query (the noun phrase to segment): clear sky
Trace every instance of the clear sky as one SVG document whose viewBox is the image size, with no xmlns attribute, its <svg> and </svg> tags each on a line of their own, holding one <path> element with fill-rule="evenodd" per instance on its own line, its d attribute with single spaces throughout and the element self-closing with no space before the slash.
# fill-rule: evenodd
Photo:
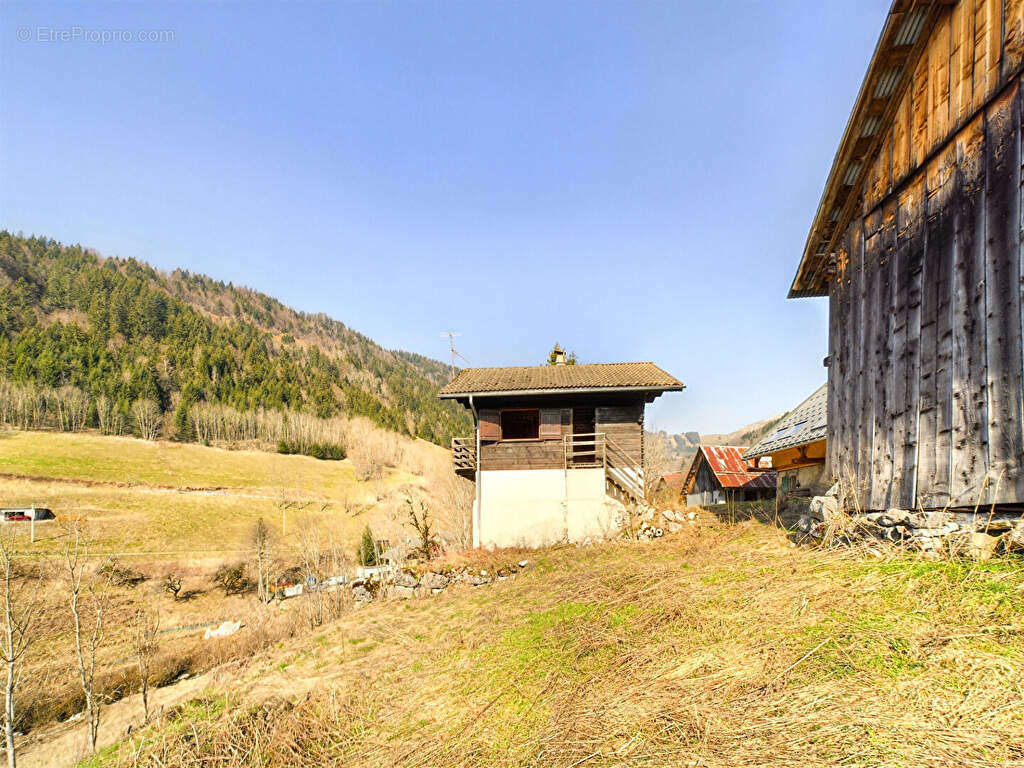
<svg viewBox="0 0 1024 768">
<path fill-rule="evenodd" d="M 302 310 L 325 312 L 385 345 L 445 359 L 448 345 L 439 332 L 457 329 L 459 349 L 473 365 L 538 364 L 557 340 L 584 361 L 652 360 L 688 384 L 685 393 L 662 396 L 648 411 L 648 424 L 670 430 L 726 431 L 794 406 L 823 382 L 828 329 L 825 299 L 785 299 L 834 154 L 890 0 L 723 2 L 425 2 L 14 4 L 0 0 L 0 227 L 93 247 L 106 254 L 137 257 L 165 270 L 180 267 L 254 287 Z"/>
</svg>

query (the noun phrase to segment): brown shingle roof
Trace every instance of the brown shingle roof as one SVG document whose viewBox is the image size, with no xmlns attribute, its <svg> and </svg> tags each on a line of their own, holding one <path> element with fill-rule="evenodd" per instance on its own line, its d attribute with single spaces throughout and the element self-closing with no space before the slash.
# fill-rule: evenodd
<svg viewBox="0 0 1024 768">
<path fill-rule="evenodd" d="M 622 363 L 559 365 L 483 368 L 467 368 L 460 371 L 454 380 L 440 390 L 439 397 L 455 397 L 468 394 L 546 390 L 631 389 L 682 390 L 685 385 L 651 362 L 624 362 Z"/>
</svg>

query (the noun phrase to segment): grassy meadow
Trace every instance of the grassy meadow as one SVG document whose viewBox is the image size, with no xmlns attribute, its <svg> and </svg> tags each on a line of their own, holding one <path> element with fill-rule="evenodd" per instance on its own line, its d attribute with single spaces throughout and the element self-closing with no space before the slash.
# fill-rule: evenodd
<svg viewBox="0 0 1024 768">
<path fill-rule="evenodd" d="M 352 546 L 367 520 L 387 527 L 392 521 L 380 518 L 380 501 L 400 493 L 403 487 L 423 485 L 424 476 L 393 467 L 384 468 L 376 479 L 360 480 L 351 461 L 330 461 L 251 450 L 235 450 L 80 433 L 0 431 L 0 506 L 49 506 L 56 515 L 85 517 L 98 549 L 126 556 L 188 556 L 196 561 L 248 548 L 253 524 L 262 516 L 278 536 L 290 514 L 293 525 L 311 523 L 328 530 Z M 44 552 L 56 546 L 61 527 L 53 522 L 37 525 L 37 549 Z M 420 450 L 443 452 L 433 446 L 415 445 Z"/>
<path fill-rule="evenodd" d="M 1003 766 L 1024 764 L 1024 573 L 1017 560 L 931 562 L 890 551 L 865 559 L 855 553 L 793 548 L 781 530 L 752 520 L 734 524 L 708 520 L 651 544 L 621 541 L 586 548 L 564 547 L 534 553 L 532 567 L 512 581 L 412 601 L 375 604 L 351 613 L 290 646 L 264 651 L 184 705 L 83 765 L 96 766 L 503 766 L 876 766 Z"/>
</svg>

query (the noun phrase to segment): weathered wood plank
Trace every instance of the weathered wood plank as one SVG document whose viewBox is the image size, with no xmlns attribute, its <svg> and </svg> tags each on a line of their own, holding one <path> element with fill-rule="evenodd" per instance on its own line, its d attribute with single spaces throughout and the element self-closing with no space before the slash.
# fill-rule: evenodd
<svg viewBox="0 0 1024 768">
<path fill-rule="evenodd" d="M 973 0 L 962 0 L 952 8 L 950 19 L 951 34 L 950 57 L 950 119 L 953 124 L 959 124 L 965 120 L 969 114 L 972 106 L 973 36 Z"/>
<path fill-rule="evenodd" d="M 949 145 L 938 157 L 938 186 L 931 200 L 939 208 L 939 214 L 936 241 L 929 241 L 928 260 L 932 262 L 936 293 L 935 421 L 934 476 L 923 503 L 925 507 L 939 508 L 948 505 L 949 497 L 952 427 L 952 299 L 952 276 L 955 253 L 955 217 L 951 202 L 954 194 L 955 145 Z"/>
<path fill-rule="evenodd" d="M 863 345 L 858 342 L 862 338 L 863 232 L 862 219 L 857 219 L 850 231 L 850 247 L 847 271 L 849 276 L 848 299 L 849 334 L 847 341 L 849 352 L 847 357 L 848 371 L 844 393 L 846 400 L 844 411 L 844 428 L 847 432 L 845 440 L 844 475 L 844 485 L 855 505 L 862 508 L 862 489 L 858 479 L 860 474 L 859 457 L 860 431 L 860 404 L 863 398 L 863 381 L 860 374 L 863 369 Z"/>
<path fill-rule="evenodd" d="M 1024 0 L 1003 0 L 1003 46 L 1001 66 L 1001 76 L 1005 80 L 1015 73 L 1021 66 L 1024 61 Z"/>
<path fill-rule="evenodd" d="M 950 82 L 949 55 L 951 43 L 951 17 L 948 13 L 945 18 L 938 20 L 929 41 L 927 54 L 929 77 L 929 109 L 928 152 L 934 150 L 946 137 L 949 130 L 950 104 Z"/>
<path fill-rule="evenodd" d="M 928 146 L 928 126 L 930 111 L 930 92 L 928 78 L 929 72 L 927 56 L 922 56 L 916 65 L 910 89 L 911 97 L 911 164 L 911 168 L 916 168 L 922 164 L 927 154 Z"/>
<path fill-rule="evenodd" d="M 880 255 L 883 249 L 882 238 L 882 214 L 879 210 L 864 218 L 865 226 L 862 268 L 863 276 L 859 300 L 862 315 L 860 369 L 858 375 L 860 391 L 856 424 L 859 428 L 858 453 L 857 457 L 859 488 L 862 508 L 870 510 L 874 493 L 873 455 L 875 419 L 875 400 L 878 356 L 876 352 L 877 328 L 881 320 L 876 303 Z"/>
<path fill-rule="evenodd" d="M 976 0 L 975 6 L 974 35 L 973 102 L 973 110 L 980 110 L 991 95 L 995 92 L 999 79 L 999 64 L 1001 44 L 1001 29 L 1002 25 L 1001 10 L 1002 0 Z"/>
<path fill-rule="evenodd" d="M 916 467 L 917 411 L 917 373 L 919 342 L 920 270 L 922 253 L 923 209 L 924 179 L 919 177 L 917 181 L 908 185 L 899 196 L 895 265 L 896 273 L 893 337 L 894 359 L 894 411 L 893 436 L 895 445 L 893 479 L 893 503 L 905 509 L 915 505 L 914 488 Z"/>
<path fill-rule="evenodd" d="M 901 99 L 895 114 L 892 133 L 893 137 L 893 178 L 894 182 L 904 177 L 910 171 L 910 160 L 911 144 L 910 140 L 911 128 L 911 89 L 908 89 Z"/>
<path fill-rule="evenodd" d="M 894 328 L 893 293 L 893 276 L 895 253 L 896 200 L 888 200 L 881 209 L 882 227 L 877 236 L 879 242 L 872 299 L 873 310 L 875 314 L 872 370 L 875 376 L 873 403 L 872 473 L 870 509 L 889 508 L 893 485 L 893 453 L 894 447 L 892 426 L 893 356 L 892 341 Z"/>
<path fill-rule="evenodd" d="M 1022 433 L 1022 381 L 1020 269 L 1020 123 L 1019 92 L 1015 86 L 990 106 L 986 113 L 985 170 L 986 247 L 985 253 L 986 313 L 986 348 L 988 371 L 989 469 L 992 480 L 991 501 L 1014 501 L 1022 497 L 1021 453 L 1024 448 Z"/>
<path fill-rule="evenodd" d="M 906 281 L 907 327 L 907 364 L 906 387 L 908 408 L 906 412 L 904 454 L 904 486 L 901 495 L 907 502 L 906 507 L 916 506 L 919 449 L 920 445 L 920 397 L 921 333 L 923 288 L 923 264 L 926 247 L 925 214 L 925 205 L 927 190 L 925 175 L 921 174 L 907 189 L 913 196 L 913 201 L 909 209 L 908 234 L 908 251 L 903 276 Z"/>
<path fill-rule="evenodd" d="M 938 196 L 939 178 L 938 160 L 932 159 L 926 170 L 925 227 L 925 245 L 922 264 L 922 295 L 920 329 L 919 404 L 919 445 L 917 471 L 917 497 L 914 506 L 925 506 L 925 502 L 929 500 L 936 473 L 935 452 L 937 425 L 936 403 L 937 337 L 937 312 L 939 300 L 935 270 L 936 261 L 931 254 L 940 238 L 942 206 L 934 199 Z"/>
<path fill-rule="evenodd" d="M 957 162 L 956 196 L 953 203 L 956 222 L 956 252 L 954 268 L 953 329 L 952 433 L 950 500 L 951 506 L 968 506 L 983 502 L 981 492 L 986 474 L 988 455 L 985 282 L 984 191 L 984 117 L 979 117 L 960 132 L 956 139 Z"/>
</svg>

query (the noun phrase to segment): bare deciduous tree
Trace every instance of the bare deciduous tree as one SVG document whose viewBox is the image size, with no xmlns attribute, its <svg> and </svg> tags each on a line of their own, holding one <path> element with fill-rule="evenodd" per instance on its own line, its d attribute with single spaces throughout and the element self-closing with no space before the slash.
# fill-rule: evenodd
<svg viewBox="0 0 1024 768">
<path fill-rule="evenodd" d="M 252 541 L 256 563 L 257 585 L 257 596 L 264 603 L 269 602 L 269 592 L 268 585 L 269 575 L 271 538 L 269 528 L 261 516 L 254 526 L 252 534 Z"/>
<path fill-rule="evenodd" d="M 157 640 L 160 624 L 160 618 L 159 609 L 155 607 L 151 608 L 139 606 L 130 621 L 130 628 L 137 660 L 137 669 L 140 681 L 140 688 L 145 720 L 149 721 L 149 683 L 151 664 L 158 648 Z"/>
<path fill-rule="evenodd" d="M 132 405 L 132 414 L 141 437 L 148 440 L 155 440 L 159 437 L 162 415 L 158 404 L 150 399 L 138 399 Z"/>
<path fill-rule="evenodd" d="M 33 579 L 20 572 L 18 554 L 13 535 L 6 532 L 0 532 L 0 590 L 3 602 L 0 618 L 0 657 L 5 667 L 5 703 L 3 720 L 7 755 L 9 768 L 16 768 L 16 750 L 14 739 L 16 719 L 15 696 L 22 669 L 22 661 L 33 640 L 33 625 L 40 613 L 40 580 L 37 574 Z"/>
<path fill-rule="evenodd" d="M 112 569 L 89 569 L 89 540 L 81 521 L 73 520 L 69 524 L 64 543 L 63 553 L 68 603 L 71 614 L 73 634 L 79 678 L 85 699 L 91 749 L 96 752 L 101 703 L 95 687 L 98 651 L 105 639 L 105 616 L 109 601 L 109 574 Z"/>
<path fill-rule="evenodd" d="M 472 545 L 472 516 L 475 488 L 474 483 L 455 474 L 450 468 L 446 467 L 446 471 L 437 480 L 432 490 L 440 506 L 439 520 L 449 529 L 460 549 L 469 549 Z"/>
<path fill-rule="evenodd" d="M 182 581 L 180 576 L 173 572 L 168 572 L 164 577 L 162 586 L 163 585 L 164 590 L 171 594 L 173 600 L 177 600 L 182 587 Z"/>
<path fill-rule="evenodd" d="M 665 441 L 661 435 L 647 433 L 645 436 L 643 462 L 643 488 L 645 496 L 648 502 L 654 502 L 659 484 L 664 474 L 671 468 L 672 459 L 668 452 Z"/>
<path fill-rule="evenodd" d="M 301 570 L 306 587 L 304 594 L 304 604 L 310 629 L 315 629 L 325 621 L 325 595 L 322 588 L 324 578 L 323 567 L 323 550 L 321 538 L 315 519 L 306 515 L 300 522 L 296 538 L 302 563 Z"/>
</svg>

